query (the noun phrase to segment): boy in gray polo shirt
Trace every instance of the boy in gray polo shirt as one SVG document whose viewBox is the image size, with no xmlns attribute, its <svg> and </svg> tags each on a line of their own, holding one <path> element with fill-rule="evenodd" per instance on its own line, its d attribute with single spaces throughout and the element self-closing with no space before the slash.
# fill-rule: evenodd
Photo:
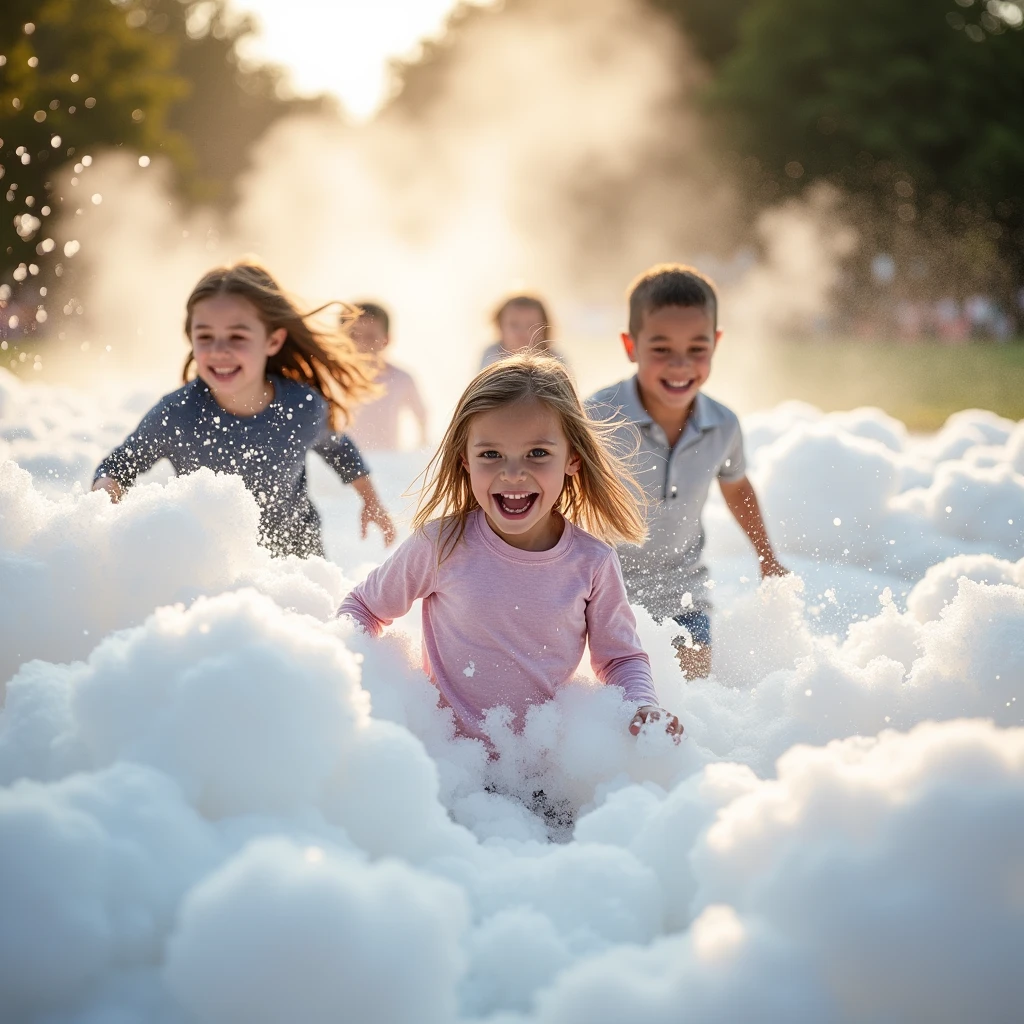
<svg viewBox="0 0 1024 1024">
<path fill-rule="evenodd" d="M 702 393 L 721 332 L 717 325 L 717 299 L 711 282 L 692 268 L 674 264 L 654 266 L 634 281 L 629 293 L 629 330 L 621 336 L 628 359 L 637 365 L 636 375 L 593 395 L 587 403 L 591 417 L 615 423 L 617 437 L 629 451 L 638 448 L 633 467 L 649 501 L 649 537 L 642 547 L 621 547 L 619 554 L 630 600 L 646 608 L 658 621 L 671 617 L 683 630 L 675 642 L 681 666 L 689 679 L 707 676 L 711 666 L 710 599 L 707 570 L 701 560 L 704 536 L 700 517 L 713 479 L 717 478 L 727 505 L 758 553 L 762 576 L 786 574 L 771 547 L 753 487 L 747 479 L 740 426 L 735 413 Z"/>
</svg>

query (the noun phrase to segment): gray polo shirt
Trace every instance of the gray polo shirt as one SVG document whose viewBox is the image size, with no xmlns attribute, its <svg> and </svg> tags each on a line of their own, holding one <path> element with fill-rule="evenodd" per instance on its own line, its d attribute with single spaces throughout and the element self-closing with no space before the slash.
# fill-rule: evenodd
<svg viewBox="0 0 1024 1024">
<path fill-rule="evenodd" d="M 642 547 L 627 545 L 618 549 L 630 601 L 645 607 L 657 620 L 678 615 L 692 608 L 708 612 L 711 607 L 707 570 L 701 560 L 704 538 L 701 517 L 713 478 L 733 483 L 745 476 L 746 470 L 739 419 L 729 408 L 699 392 L 681 437 L 671 448 L 664 432 L 653 420 L 640 401 L 636 376 L 596 393 L 585 403 L 592 419 L 612 422 L 617 426 L 613 435 L 622 453 L 633 453 L 628 460 L 647 496 L 649 537 Z"/>
</svg>

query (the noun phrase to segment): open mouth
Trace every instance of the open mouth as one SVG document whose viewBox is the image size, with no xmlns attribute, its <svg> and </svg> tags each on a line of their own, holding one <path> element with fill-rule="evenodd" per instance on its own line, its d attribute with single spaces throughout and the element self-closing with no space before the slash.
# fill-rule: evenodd
<svg viewBox="0 0 1024 1024">
<path fill-rule="evenodd" d="M 694 383 L 695 378 L 682 378 L 684 379 L 674 380 L 662 379 L 661 383 L 668 392 L 675 394 L 680 394 L 684 393 L 690 389 Z"/>
<path fill-rule="evenodd" d="M 495 505 L 503 518 L 509 520 L 520 520 L 525 518 L 532 509 L 539 497 L 537 492 L 500 492 L 492 495 Z"/>
<path fill-rule="evenodd" d="M 212 378 L 220 383 L 228 382 L 236 378 L 241 374 L 241 367 L 236 366 L 232 368 L 226 368 L 210 367 L 209 371 Z"/>
</svg>

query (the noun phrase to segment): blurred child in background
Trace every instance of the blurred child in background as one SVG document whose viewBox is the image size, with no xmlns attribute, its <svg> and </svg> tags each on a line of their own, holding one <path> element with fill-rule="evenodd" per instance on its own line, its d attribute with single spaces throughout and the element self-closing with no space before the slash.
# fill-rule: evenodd
<svg viewBox="0 0 1024 1024">
<path fill-rule="evenodd" d="M 613 542 L 642 542 L 645 525 L 628 474 L 603 443 L 598 428 L 587 418 L 566 369 L 554 359 L 525 355 L 506 359 L 481 371 L 465 390 L 429 470 L 428 485 L 414 521 L 414 534 L 350 593 L 339 609 L 375 636 L 422 598 L 424 668 L 455 715 L 462 734 L 483 738 L 483 718 L 489 707 L 508 706 L 519 729 L 530 706 L 549 700 L 576 672 L 588 641 L 593 669 L 601 682 L 620 686 L 635 710 L 628 727 L 636 734 L 646 721 L 664 721 L 667 732 L 677 737 L 682 731 L 677 718 L 658 707 L 648 656 L 640 646 Z"/>
<path fill-rule="evenodd" d="M 727 506 L 752 543 L 759 558 L 762 577 L 787 573 L 773 553 L 752 484 L 747 480 L 740 423 L 734 412 L 702 393 L 722 331 L 717 327 L 717 297 L 710 281 L 692 268 L 669 263 L 651 268 L 632 283 L 629 296 L 629 327 L 621 337 L 628 359 L 638 367 L 635 375 L 592 396 L 587 403 L 591 416 L 616 423 L 620 443 L 636 451 L 634 473 L 648 496 L 649 535 L 642 546 L 619 549 L 630 601 L 644 606 L 656 620 L 671 618 L 684 630 L 675 642 L 681 666 L 689 679 L 708 675 L 711 664 L 711 606 L 707 570 L 702 561 L 704 538 L 701 518 L 712 480 L 717 479 Z"/>
<path fill-rule="evenodd" d="M 365 538 L 369 524 L 377 525 L 389 546 L 396 535 L 391 519 L 380 503 L 358 449 L 337 430 L 348 420 L 352 404 L 375 394 L 372 363 L 356 351 L 346 337 L 329 337 L 313 329 L 302 314 L 265 269 L 250 262 L 210 270 L 198 283 L 187 301 L 185 331 L 192 346 L 183 371 L 184 386 L 164 398 L 147 413 L 133 433 L 101 462 L 95 473 L 93 490 L 105 490 L 114 501 L 160 459 L 168 459 L 179 476 L 202 468 L 239 475 L 260 506 L 261 543 L 277 555 L 324 555 L 319 516 L 306 491 L 306 454 L 311 450 L 321 455 L 346 483 L 352 484 L 362 499 L 361 532 Z"/>
<path fill-rule="evenodd" d="M 553 348 L 550 340 L 551 324 L 545 307 L 540 299 L 533 295 L 521 294 L 506 299 L 494 311 L 493 320 L 499 335 L 499 340 L 486 348 L 481 359 L 480 369 L 508 356 L 528 352 L 551 356 L 565 364 L 565 358 Z"/>
<path fill-rule="evenodd" d="M 400 427 L 403 410 L 411 414 L 416 423 L 419 448 L 427 444 L 427 414 L 425 406 L 413 376 L 384 359 L 383 354 L 390 343 L 390 317 L 384 306 L 371 302 L 360 302 L 355 304 L 361 313 L 349 328 L 349 335 L 359 352 L 376 360 L 378 367 L 375 383 L 383 393 L 359 406 L 354 412 L 348 433 L 362 449 L 394 451 L 400 449 L 401 435 Z"/>
</svg>

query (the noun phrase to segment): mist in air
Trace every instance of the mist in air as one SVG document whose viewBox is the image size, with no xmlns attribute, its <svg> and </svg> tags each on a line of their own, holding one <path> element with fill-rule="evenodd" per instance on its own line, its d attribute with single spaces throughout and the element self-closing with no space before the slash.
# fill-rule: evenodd
<svg viewBox="0 0 1024 1024">
<path fill-rule="evenodd" d="M 332 116 L 294 118 L 274 127 L 254 152 L 235 207 L 227 217 L 201 207 L 184 210 L 170 187 L 170 168 L 158 158 L 144 168 L 129 154 L 97 153 L 89 167 L 67 170 L 65 186 L 81 203 L 59 227 L 58 241 L 81 246 L 74 258 L 79 292 L 64 299 L 82 307 L 82 315 L 67 322 L 61 355 L 44 360 L 44 375 L 109 382 L 128 374 L 140 391 L 172 390 L 184 358 L 183 303 L 193 284 L 208 267 L 251 253 L 259 256 L 283 284 L 312 308 L 330 300 L 378 299 L 394 310 L 394 356 L 421 379 L 439 425 L 495 333 L 490 312 L 509 291 L 536 290 L 550 304 L 554 333 L 574 364 L 584 393 L 625 373 L 620 344 L 626 286 L 640 268 L 674 258 L 707 266 L 722 288 L 727 338 L 715 392 L 747 409 L 763 405 L 756 383 L 772 365 L 764 346 L 781 331 L 826 312 L 837 273 L 836 259 L 850 248 L 849 230 L 837 224 L 827 194 L 767 211 L 756 229 L 756 251 L 740 232 L 738 188 L 710 158 L 700 118 L 674 101 L 699 84 L 701 70 L 676 33 L 626 0 L 602 0 L 568 28 L 538 3 L 496 19 L 480 18 L 439 77 L 437 90 L 414 116 L 397 106 L 365 125 L 348 127 Z"/>
<path fill-rule="evenodd" d="M 924 429 L 878 399 L 853 408 L 796 400 L 787 347 L 799 335 L 825 386 L 843 382 L 850 351 L 914 356 L 918 348 L 825 338 L 842 302 L 859 293 L 855 260 L 872 223 L 834 182 L 754 205 L 741 161 L 723 157 L 704 105 L 709 66 L 666 16 L 638 0 L 511 0 L 506 8 L 459 15 L 459 46 L 441 47 L 429 80 L 364 124 L 312 109 L 274 124 L 253 150 L 232 204 L 182 201 L 167 157 L 115 148 L 77 154 L 57 179 L 67 201 L 51 235 L 67 271 L 40 304 L 47 315 L 30 359 L 0 373 L 0 1009 L 4 1024 L 369 1024 L 669 1024 L 675 1022 L 1011 1024 L 1024 999 L 1024 426 L 1003 409 L 960 408 Z M 634 608 L 660 700 L 684 721 L 686 740 L 622 728 L 633 710 L 586 667 L 516 729 L 498 707 L 485 722 L 494 753 L 461 734 L 422 669 L 418 609 L 374 640 L 334 613 L 343 599 L 388 554 L 377 535 L 359 539 L 357 499 L 320 460 L 307 464 L 327 557 L 274 557 L 258 543 L 261 510 L 239 477 L 202 470 L 178 479 L 159 466 L 116 504 L 89 490 L 95 468 L 160 396 L 180 386 L 186 297 L 206 269 L 254 253 L 304 306 L 374 299 L 392 310 L 392 357 L 420 381 L 435 443 L 494 333 L 490 312 L 508 292 L 537 291 L 584 396 L 633 372 L 620 346 L 629 280 L 656 261 L 692 262 L 719 282 L 722 340 L 707 391 L 741 413 L 748 472 L 787 576 L 767 579 L 715 487 L 702 515 L 715 609 L 712 676 L 687 682 L 671 645 L 677 628 Z M 372 477 L 405 538 L 427 449 L 371 453 Z M 954 277 L 978 239 L 941 250 Z M 924 249 L 925 226 L 899 260 L 911 267 Z M 910 394 L 909 371 L 889 392 Z"/>
</svg>

